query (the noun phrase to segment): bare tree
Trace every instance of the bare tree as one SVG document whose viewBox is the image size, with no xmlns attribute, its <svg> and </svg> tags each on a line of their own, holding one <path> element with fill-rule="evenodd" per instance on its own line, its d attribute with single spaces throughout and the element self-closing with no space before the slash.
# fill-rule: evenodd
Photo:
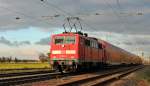
<svg viewBox="0 0 150 86">
<path fill-rule="evenodd" d="M 45 54 L 41 53 L 39 55 L 39 60 L 42 62 L 47 62 L 48 60 L 47 56 Z"/>
<path fill-rule="evenodd" d="M 6 62 L 6 58 L 4 57 L 2 57 L 2 62 Z"/>
<path fill-rule="evenodd" d="M 15 57 L 14 61 L 15 63 L 19 62 L 19 60 Z"/>
<path fill-rule="evenodd" d="M 12 61 L 12 57 L 10 56 L 11 57 L 7 58 L 7 61 L 10 63 Z"/>
</svg>

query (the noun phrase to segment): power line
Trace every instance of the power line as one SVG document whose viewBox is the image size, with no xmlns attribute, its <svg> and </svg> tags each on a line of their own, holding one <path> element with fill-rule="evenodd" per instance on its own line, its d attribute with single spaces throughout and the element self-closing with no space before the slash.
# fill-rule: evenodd
<svg viewBox="0 0 150 86">
<path fill-rule="evenodd" d="M 106 1 L 107 5 L 111 8 L 114 13 L 118 17 L 118 19 L 123 20 L 122 23 L 123 26 L 128 26 L 128 25 L 124 25 L 124 24 L 127 24 L 127 23 L 130 24 L 127 22 L 125 23 L 124 19 L 121 19 L 121 16 L 118 15 L 118 13 L 114 10 L 114 8 Z M 132 36 L 131 39 L 133 39 L 134 41 L 133 44 L 135 44 L 135 47 L 138 48 L 137 44 L 136 44 L 136 40 Z M 121 9 L 121 6 L 119 0 L 117 0 L 117 4 L 118 6 Z M 137 15 L 143 15 L 142 13 L 137 13 Z M 124 32 L 126 31 L 123 29 Z M 104 0 L 105 1 L 105 0 Z M 126 29 L 126 28 L 125 29 Z M 135 43 L 134 42 L 135 42 Z"/>
<path fill-rule="evenodd" d="M 120 0 L 116 0 L 117 4 L 119 9 L 122 9 L 120 4 Z"/>
<path fill-rule="evenodd" d="M 51 3 L 46 0 L 41 0 L 43 3 L 51 7 L 55 8 L 60 11 L 68 15 L 68 16 L 72 16 L 73 18 L 73 15 L 65 10 L 59 7 L 58 6 Z M 112 6 L 108 4 L 110 8 L 112 8 L 114 13 L 117 17 L 120 17 L 117 12 L 113 9 L 113 7 L 110 7 Z M 84 24 L 94 29 L 96 29 L 94 27 L 84 22 Z M 65 17 L 66 17 L 66 15 L 62 15 Z M 82 20 L 82 22 L 83 22 L 83 21 Z M 123 25 L 123 24 L 122 23 L 122 25 Z"/>
<path fill-rule="evenodd" d="M 45 0 L 40 0 L 43 2 L 47 5 L 49 6 L 49 5 L 66 14 L 70 16 L 72 16 L 73 15 L 67 12 L 61 8 L 59 8 L 59 7 L 53 4 L 45 1 Z M 116 11 L 114 9 L 109 3 L 107 3 L 107 0 L 106 2 L 109 8 L 110 7 L 112 9 L 113 13 L 117 16 L 118 19 L 122 20 Z M 82 20 L 82 21 L 86 26 L 90 27 L 90 28 L 97 29 L 96 28 L 88 24 Z M 120 9 L 121 7 L 119 2 L 119 0 L 117 0 L 117 3 Z M 122 26 L 126 26 L 122 23 Z M 64 15 L 63 15 L 65 17 Z M 123 22 L 123 21 L 122 21 Z"/>
<path fill-rule="evenodd" d="M 68 16 L 66 17 L 71 16 L 69 17 L 74 17 L 72 14 L 61 8 L 51 3 L 46 0 L 42 0 L 40 1 L 45 2 L 43 3 L 49 6 L 51 6 L 62 12 L 66 14 L 66 15 L 63 15 L 65 18 L 67 14 Z M 91 28 L 96 29 L 94 27 L 86 23 L 82 20 L 83 23 L 87 26 Z"/>
<path fill-rule="evenodd" d="M 50 6 L 57 9 L 58 10 L 72 17 L 73 17 L 73 15 L 66 11 L 54 4 L 50 3 L 46 0 L 41 0 L 41 2 L 42 2 L 48 6 Z M 66 17 L 66 15 L 62 15 L 65 17 Z M 56 10 L 55 11 L 58 13 Z"/>
<path fill-rule="evenodd" d="M 21 15 L 30 19 L 34 21 L 35 22 L 43 22 L 43 20 L 41 19 L 36 18 L 32 16 L 28 15 L 17 10 L 13 10 L 13 9 L 1 6 L 0 5 L 0 9 L 4 9 L 11 12 L 15 13 L 19 15 Z M 22 19 L 22 18 L 17 16 L 16 19 L 17 20 Z M 46 22 L 45 23 L 49 25 L 51 24 L 47 22 Z"/>
</svg>

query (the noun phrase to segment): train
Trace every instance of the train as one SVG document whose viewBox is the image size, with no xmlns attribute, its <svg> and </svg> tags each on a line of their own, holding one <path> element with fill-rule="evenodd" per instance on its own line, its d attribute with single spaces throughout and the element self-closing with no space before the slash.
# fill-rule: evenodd
<svg viewBox="0 0 150 86">
<path fill-rule="evenodd" d="M 64 33 L 56 34 L 52 35 L 51 38 L 50 47 L 51 45 L 50 52 L 50 62 L 53 66 L 55 69 L 57 64 L 64 65 L 65 65 L 65 68 L 63 69 L 69 70 L 73 69 L 76 70 L 96 68 L 105 66 L 110 65 L 126 65 L 133 64 L 135 65 L 142 64 L 142 61 L 140 57 L 127 51 L 116 46 L 103 40 L 93 37 L 89 37 L 87 33 L 77 32 L 62 32 Z"/>
</svg>

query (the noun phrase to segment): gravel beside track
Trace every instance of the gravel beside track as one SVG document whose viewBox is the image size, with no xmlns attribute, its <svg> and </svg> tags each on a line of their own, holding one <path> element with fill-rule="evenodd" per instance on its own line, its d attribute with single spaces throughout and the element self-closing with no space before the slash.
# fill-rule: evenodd
<svg viewBox="0 0 150 86">
<path fill-rule="evenodd" d="M 102 86 L 107 83 L 116 79 L 118 79 L 126 75 L 139 69 L 143 67 L 144 66 L 138 66 L 136 67 L 130 67 L 123 69 L 121 69 L 113 71 L 108 71 L 104 73 L 93 75 L 95 76 L 91 75 L 93 76 L 84 77 L 80 77 L 80 78 L 75 80 L 65 81 L 57 85 L 60 86 Z"/>
</svg>

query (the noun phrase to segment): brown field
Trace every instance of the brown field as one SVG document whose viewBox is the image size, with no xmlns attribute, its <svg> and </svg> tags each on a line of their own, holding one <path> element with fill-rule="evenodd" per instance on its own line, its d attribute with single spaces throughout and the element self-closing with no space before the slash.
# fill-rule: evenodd
<svg viewBox="0 0 150 86">
<path fill-rule="evenodd" d="M 150 86 L 150 66 L 146 66 L 146 67 L 134 73 L 132 73 L 125 77 L 121 79 L 116 82 L 113 83 L 107 86 Z"/>
<path fill-rule="evenodd" d="M 136 74 L 135 73 L 136 79 L 141 80 L 143 80 L 149 83 L 150 86 L 150 65 L 148 66 L 147 66 L 143 69 L 140 71 L 139 70 Z"/>
</svg>

